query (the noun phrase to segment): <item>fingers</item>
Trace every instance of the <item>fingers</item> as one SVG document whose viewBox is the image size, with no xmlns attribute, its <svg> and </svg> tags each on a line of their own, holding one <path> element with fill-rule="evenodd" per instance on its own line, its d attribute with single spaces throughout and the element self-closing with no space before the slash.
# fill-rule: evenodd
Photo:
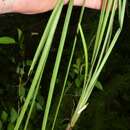
<svg viewBox="0 0 130 130">
<path fill-rule="evenodd" d="M 33 14 L 46 12 L 53 9 L 55 6 L 57 2 L 57 0 L 3 0 L 5 1 L 1 0 L 0 1 L 0 13 L 14 12 L 28 14 Z M 100 9 L 101 7 L 102 0 L 85 0 L 85 5 L 84 3 L 85 7 L 96 9 Z M 74 0 L 74 5 L 77 6 L 82 6 L 84 1 L 84 0 Z M 67 4 L 69 0 L 64 0 L 64 4 Z M 12 5 L 13 3 L 13 7 Z"/>
<path fill-rule="evenodd" d="M 0 0 L 0 14 L 12 12 L 12 11 L 14 0 Z"/>
<path fill-rule="evenodd" d="M 14 7 L 14 12 L 26 14 L 33 14 L 46 12 L 53 9 L 55 7 L 57 0 L 15 0 Z"/>
</svg>

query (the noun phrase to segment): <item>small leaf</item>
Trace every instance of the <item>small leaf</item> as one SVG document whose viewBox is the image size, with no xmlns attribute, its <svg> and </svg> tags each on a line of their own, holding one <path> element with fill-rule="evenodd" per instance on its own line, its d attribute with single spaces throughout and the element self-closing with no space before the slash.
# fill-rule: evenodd
<svg viewBox="0 0 130 130">
<path fill-rule="evenodd" d="M 9 114 L 5 111 L 2 111 L 1 118 L 2 121 L 7 121 L 8 115 Z"/>
<path fill-rule="evenodd" d="M 78 89 L 81 85 L 81 83 L 80 78 L 76 78 L 75 83 L 77 88 L 78 86 Z"/>
<path fill-rule="evenodd" d="M 79 74 L 79 70 L 77 69 L 73 69 L 73 70 L 75 74 Z"/>
<path fill-rule="evenodd" d="M 77 87 L 81 87 L 82 83 L 84 79 L 84 75 L 80 75 L 76 78 L 75 83 Z"/>
<path fill-rule="evenodd" d="M 26 63 L 27 66 L 31 66 L 32 62 L 32 60 L 27 60 Z"/>
<path fill-rule="evenodd" d="M 42 107 L 44 104 L 44 100 L 43 96 L 39 95 L 37 97 L 37 101 Z"/>
<path fill-rule="evenodd" d="M 81 63 L 81 58 L 77 58 L 76 63 L 77 66 L 79 67 Z"/>
<path fill-rule="evenodd" d="M 18 42 L 21 50 L 24 50 L 24 46 L 23 41 L 24 43 L 24 35 L 21 29 L 18 28 L 17 30 L 18 34 Z"/>
<path fill-rule="evenodd" d="M 80 87 L 78 88 L 76 88 L 74 92 L 75 96 L 81 96 L 82 92 L 82 88 Z"/>
<path fill-rule="evenodd" d="M 10 123 L 9 123 L 7 127 L 7 130 L 14 130 L 14 124 Z"/>
<path fill-rule="evenodd" d="M 17 112 L 13 107 L 11 110 L 10 122 L 13 123 L 15 122 L 18 116 Z"/>
<path fill-rule="evenodd" d="M 80 75 L 79 78 L 80 76 L 80 81 L 83 82 L 84 80 L 84 75 Z"/>
<path fill-rule="evenodd" d="M 23 34 L 22 30 L 18 28 L 17 30 L 18 34 L 18 40 L 20 40 Z"/>
<path fill-rule="evenodd" d="M 103 87 L 101 83 L 102 82 L 97 81 L 95 85 L 95 87 L 102 91 L 103 91 Z"/>
<path fill-rule="evenodd" d="M 67 85 L 65 86 L 69 87 L 73 84 L 69 81 L 67 81 Z"/>
<path fill-rule="evenodd" d="M 15 44 L 16 42 L 13 38 L 5 36 L 6 37 L 0 37 L 0 44 Z"/>
<path fill-rule="evenodd" d="M 37 110 L 43 110 L 43 108 L 41 104 L 40 103 L 36 103 L 36 106 Z"/>
<path fill-rule="evenodd" d="M 69 72 L 71 73 L 69 74 L 72 79 L 74 79 L 75 75 L 74 71 L 71 71 L 73 72 Z"/>
<path fill-rule="evenodd" d="M 24 97 L 25 95 L 25 89 L 22 85 L 19 89 L 21 89 L 19 91 L 19 95 L 20 97 Z"/>
</svg>

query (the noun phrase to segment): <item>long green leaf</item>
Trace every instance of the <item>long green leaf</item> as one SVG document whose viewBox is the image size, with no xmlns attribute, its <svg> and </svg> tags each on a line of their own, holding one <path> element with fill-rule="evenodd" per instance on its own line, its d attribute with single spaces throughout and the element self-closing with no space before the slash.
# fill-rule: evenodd
<svg viewBox="0 0 130 130">
<path fill-rule="evenodd" d="M 63 3 L 61 7 L 61 5 L 59 5 L 59 9 L 58 10 L 56 16 L 53 21 L 52 25 L 51 25 L 52 27 L 47 40 L 46 44 L 44 48 L 44 50 L 41 56 L 36 72 L 33 80 L 29 91 L 26 99 L 21 111 L 16 123 L 16 125 L 14 129 L 14 130 L 18 130 L 23 119 L 26 111 L 30 102 L 30 99 L 31 101 L 33 95 L 36 88 L 36 86 L 40 77 L 41 73 L 41 72 L 44 68 L 42 67 L 45 66 L 45 65 L 48 55 L 52 41 L 53 37 L 54 37 L 54 33 L 56 29 L 56 28 L 60 15 L 63 5 Z"/>
<path fill-rule="evenodd" d="M 72 10 L 73 2 L 74 1 L 70 1 L 70 2 L 67 13 L 63 29 L 61 37 L 60 44 L 59 46 L 57 55 L 54 68 L 53 71 L 52 77 L 51 80 L 49 92 L 48 96 L 47 103 L 44 116 L 42 127 L 42 130 L 45 130 L 46 129 L 46 125 L 49 113 L 51 103 L 54 89 L 55 85 L 58 72 L 61 59 L 61 58 L 63 51 L 65 40 L 68 28 L 69 23 Z M 54 125 L 52 128 L 53 130 Z"/>
</svg>

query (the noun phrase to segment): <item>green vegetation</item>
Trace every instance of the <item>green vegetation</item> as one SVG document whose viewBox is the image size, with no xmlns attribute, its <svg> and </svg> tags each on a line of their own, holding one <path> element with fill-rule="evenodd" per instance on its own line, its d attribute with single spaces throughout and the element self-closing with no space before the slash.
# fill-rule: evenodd
<svg viewBox="0 0 130 130">
<path fill-rule="evenodd" d="M 120 62 L 124 60 L 120 51 L 118 53 L 118 46 L 113 52 L 113 49 L 118 42 L 123 42 L 121 32 L 122 32 L 125 14 L 126 0 L 104 0 L 102 10 L 95 13 L 87 10 L 83 6 L 80 12 L 73 12 L 73 0 L 70 0 L 67 10 L 63 8 L 63 0 L 59 0 L 49 19 L 46 24 L 43 25 L 43 33 L 37 49 L 35 47 L 37 46 L 27 47 L 31 44 L 27 42 L 29 38 L 33 41 L 35 36 L 37 44 L 41 34 L 36 33 L 31 30 L 30 36 L 26 32 L 27 25 L 22 24 L 21 29 L 16 26 L 16 32 L 15 36 L 5 36 L 3 33 L 0 38 L 1 47 L 0 52 L 2 62 L 1 67 L 5 69 L 1 72 L 0 81 L 6 87 L 1 87 L 0 92 L 1 97 L 0 100 L 0 130 L 45 130 L 70 130 L 74 129 L 76 130 L 80 129 L 84 130 L 88 129 L 105 130 L 109 129 L 120 130 L 129 130 L 129 116 L 128 112 L 130 109 L 129 103 L 130 99 L 128 94 L 129 90 L 129 78 L 130 68 L 129 63 L 122 65 Z M 124 96 L 118 97 L 123 101 L 116 100 L 116 97 L 120 96 L 119 93 Z M 126 108 L 120 104 L 125 101 Z M 78 13 L 80 17 L 73 18 L 73 14 L 76 17 Z M 107 105 L 112 107 L 112 111 L 109 107 L 106 108 Z M 35 55 L 31 53 L 35 51 Z M 117 4 L 119 8 L 116 9 Z M 124 44 L 121 44 L 122 48 Z"/>
</svg>

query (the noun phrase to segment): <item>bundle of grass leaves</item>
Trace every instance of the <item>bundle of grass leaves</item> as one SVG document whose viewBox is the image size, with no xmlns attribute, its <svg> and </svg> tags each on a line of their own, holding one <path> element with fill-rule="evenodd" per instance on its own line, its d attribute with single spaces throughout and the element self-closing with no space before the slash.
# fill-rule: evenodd
<svg viewBox="0 0 130 130">
<path fill-rule="evenodd" d="M 82 6 L 78 24 L 76 34 L 74 38 L 73 46 L 71 52 L 69 63 L 67 67 L 67 70 L 63 85 L 62 91 L 56 111 L 52 126 L 51 125 L 51 130 L 54 130 L 57 119 L 57 117 L 64 94 L 67 81 L 71 65 L 78 37 L 77 36 L 78 33 L 81 36 L 84 55 L 84 62 L 85 66 L 84 73 L 84 80 L 80 97 L 76 108 L 73 113 L 70 121 L 66 127 L 66 130 L 72 130 L 76 123 L 80 117 L 81 113 L 86 109 L 89 104 L 88 100 L 94 88 L 98 81 L 98 78 L 100 74 L 118 39 L 122 30 L 123 23 L 124 19 L 126 0 L 103 0 L 103 3 L 101 11 L 100 16 L 98 27 L 95 40 L 94 46 L 91 46 L 93 51 L 92 56 L 89 55 L 88 50 L 88 46 L 86 42 L 86 38 L 85 38 L 81 23 L 82 21 L 85 8 Z M 38 47 L 34 56 L 33 61 L 28 74 L 29 78 L 34 72 L 34 76 L 30 88 L 23 106 L 17 120 L 14 130 L 18 130 L 22 123 L 23 119 L 26 120 L 24 125 L 24 130 L 28 130 L 27 129 L 29 122 L 38 92 L 41 80 L 45 67 L 47 64 L 48 57 L 56 29 L 59 21 L 63 6 L 64 2 L 63 0 L 59 0 L 49 19 Z M 50 86 L 45 110 L 44 110 L 43 124 L 42 122 L 41 130 L 46 130 L 52 100 L 58 73 L 61 64 L 61 60 L 63 53 L 63 51 L 69 24 L 72 12 L 73 6 L 73 0 L 70 0 L 69 3 L 66 15 L 59 45 L 57 55 L 55 62 L 52 66 L 54 66 L 50 83 Z M 115 16 L 117 11 L 118 15 L 118 27 L 115 32 L 114 24 Z M 27 115 L 26 119 L 25 118 L 25 112 Z M 35 66 L 36 70 L 33 70 Z M 91 59 L 92 60 L 88 60 L 88 58 Z"/>
</svg>

